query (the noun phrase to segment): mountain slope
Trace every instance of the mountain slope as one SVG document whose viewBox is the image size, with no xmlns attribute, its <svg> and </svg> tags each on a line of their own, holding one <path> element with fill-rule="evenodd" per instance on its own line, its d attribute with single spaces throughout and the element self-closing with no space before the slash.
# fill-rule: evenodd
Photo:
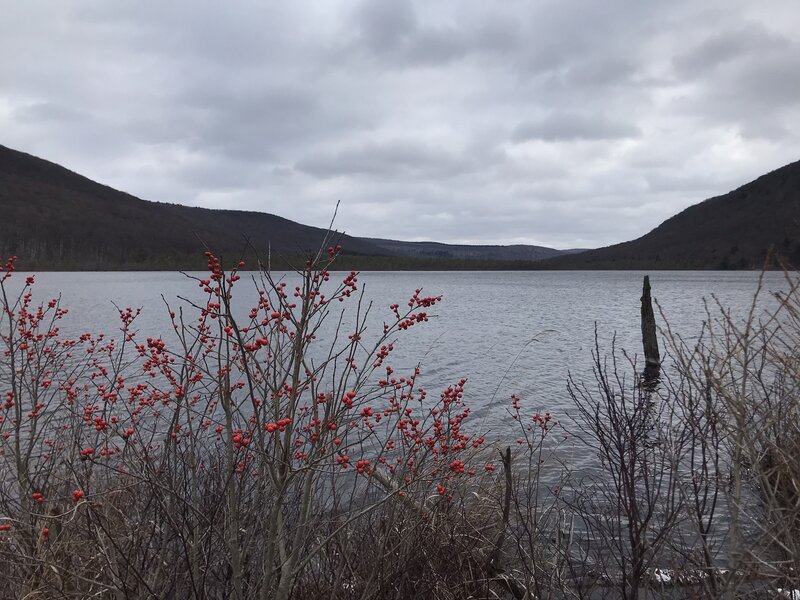
<svg viewBox="0 0 800 600">
<path fill-rule="evenodd" d="M 213 252 L 237 260 L 249 240 L 262 258 L 271 250 L 274 264 L 280 263 L 280 255 L 296 258 L 318 248 L 327 233 L 324 229 L 306 226 L 275 215 L 255 212 L 206 209 L 146 201 L 95 182 L 53 163 L 0 145 L 0 256 L 20 255 L 24 268 L 77 269 L 201 268 L 205 262 L 202 256 L 206 243 Z M 344 248 L 345 258 L 339 262 L 340 268 L 516 268 L 520 261 L 532 261 L 560 254 L 558 250 L 533 246 L 457 246 L 427 242 L 406 242 L 360 238 L 337 234 L 337 240 Z"/>
<path fill-rule="evenodd" d="M 296 255 L 318 248 L 326 233 L 324 229 L 306 226 L 272 214 L 240 211 L 214 210 L 146 201 L 97 183 L 53 163 L 0 145 L 0 256 L 19 255 L 28 266 L 51 268 L 187 268 L 203 266 L 204 242 L 214 251 L 231 258 L 238 257 L 246 246 L 246 237 L 263 256 L 269 249 L 278 254 Z M 367 242 L 343 235 L 339 241 L 349 254 L 380 255 L 387 252 Z"/>
<path fill-rule="evenodd" d="M 205 244 L 215 253 L 237 260 L 249 240 L 262 258 L 271 250 L 275 266 L 280 255 L 296 258 L 319 247 L 326 233 L 324 229 L 306 226 L 272 214 L 240 211 L 214 210 L 145 201 L 90 180 L 53 163 L 0 145 L 0 256 L 19 255 L 24 269 L 177 269 L 203 268 Z M 772 172 L 725 195 L 706 200 L 679 213 L 637 240 L 589 251 L 561 251 L 535 246 L 472 246 L 362 238 L 343 235 L 338 239 L 349 258 L 340 262 L 340 268 L 417 269 L 509 268 L 590 269 L 760 268 L 770 245 L 796 265 L 800 263 L 800 160 Z"/>
<path fill-rule="evenodd" d="M 795 265 L 800 265 L 800 160 L 769 173 L 729 193 L 706 200 L 690 207 L 667 220 L 647 234 L 635 240 L 574 255 L 554 258 L 541 263 L 548 268 L 577 269 L 619 269 L 638 268 L 661 269 L 758 269 L 763 265 L 768 249 L 772 246 L 781 255 Z"/>
</svg>

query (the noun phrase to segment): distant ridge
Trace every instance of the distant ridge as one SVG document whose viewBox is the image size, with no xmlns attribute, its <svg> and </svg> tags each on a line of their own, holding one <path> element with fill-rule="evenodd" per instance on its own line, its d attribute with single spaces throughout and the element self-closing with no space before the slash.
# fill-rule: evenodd
<svg viewBox="0 0 800 600">
<path fill-rule="evenodd" d="M 800 266 L 800 160 L 775 170 L 726 194 L 708 199 L 686 209 L 665 221 L 649 233 L 635 240 L 585 252 L 577 255 L 557 257 L 543 262 L 543 268 L 577 269 L 762 269 L 769 247 L 796 267 Z"/>
<path fill-rule="evenodd" d="M 396 255 L 420 258 L 474 260 L 521 261 L 537 261 L 559 256 L 584 251 L 579 249 L 569 250 L 559 250 L 547 247 L 532 245 L 466 245 L 446 244 L 432 241 L 412 242 L 373 238 L 360 238 Z"/>
</svg>

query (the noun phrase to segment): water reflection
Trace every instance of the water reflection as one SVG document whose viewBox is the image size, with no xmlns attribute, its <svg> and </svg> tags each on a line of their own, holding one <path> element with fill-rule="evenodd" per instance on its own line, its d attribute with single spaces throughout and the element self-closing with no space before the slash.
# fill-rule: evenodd
<svg viewBox="0 0 800 600">
<path fill-rule="evenodd" d="M 660 365 L 654 365 L 648 364 L 641 373 L 639 381 L 643 391 L 648 400 L 657 392 L 661 383 L 661 369 Z"/>
</svg>

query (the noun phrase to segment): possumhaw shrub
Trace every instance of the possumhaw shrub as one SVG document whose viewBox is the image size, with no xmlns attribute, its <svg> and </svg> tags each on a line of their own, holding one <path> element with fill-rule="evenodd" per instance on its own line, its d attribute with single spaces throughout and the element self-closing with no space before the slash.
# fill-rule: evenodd
<svg viewBox="0 0 800 600">
<path fill-rule="evenodd" d="M 342 248 L 333 246 L 308 261 L 293 277 L 277 278 L 267 270 L 245 272 L 242 261 L 226 271 L 221 258 L 207 252 L 207 274 L 195 278 L 204 300 L 168 308 L 173 332 L 141 339 L 136 327 L 141 308 L 119 308 L 119 331 L 111 335 L 88 331 L 69 339 L 59 329 L 68 312 L 58 298 L 34 301 L 35 277 L 27 277 L 18 295 L 9 293 L 16 259 L 4 261 L 0 278 L 2 350 L 0 373 L 0 462 L 4 474 L 0 494 L 0 572 L 14 594 L 80 597 L 93 593 L 139 597 L 175 594 L 179 597 L 286 598 L 311 585 L 334 585 L 325 569 L 344 533 L 356 531 L 379 516 L 386 523 L 390 512 L 405 511 L 419 527 L 437 527 L 437 514 L 456 513 L 473 480 L 493 476 L 494 460 L 484 450 L 486 437 L 470 430 L 470 408 L 464 403 L 465 378 L 432 395 L 419 384 L 421 366 L 397 373 L 390 363 L 399 335 L 424 324 L 441 298 L 414 289 L 406 301 L 389 304 L 382 331 L 367 332 L 367 315 L 357 273 L 337 274 L 330 270 Z M 254 295 L 249 311 L 234 311 L 233 293 Z"/>
</svg>

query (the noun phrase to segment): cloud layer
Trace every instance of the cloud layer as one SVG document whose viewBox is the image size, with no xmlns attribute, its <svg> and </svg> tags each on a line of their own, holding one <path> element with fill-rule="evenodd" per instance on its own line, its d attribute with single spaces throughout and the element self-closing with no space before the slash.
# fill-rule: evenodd
<svg viewBox="0 0 800 600">
<path fill-rule="evenodd" d="M 637 237 L 686 206 L 731 189 L 800 157 L 800 47 L 796 33 L 800 10 L 796 0 L 674 2 L 506 0 L 498 3 L 467 1 L 236 2 L 225 5 L 184 0 L 162 3 L 43 0 L 35 3 L 6 2 L 0 32 L 0 143 L 61 163 L 92 178 L 150 200 L 270 212 L 306 223 L 325 226 L 338 199 L 342 202 L 337 225 L 354 235 L 471 243 L 532 243 L 560 247 L 594 247 Z"/>
</svg>

